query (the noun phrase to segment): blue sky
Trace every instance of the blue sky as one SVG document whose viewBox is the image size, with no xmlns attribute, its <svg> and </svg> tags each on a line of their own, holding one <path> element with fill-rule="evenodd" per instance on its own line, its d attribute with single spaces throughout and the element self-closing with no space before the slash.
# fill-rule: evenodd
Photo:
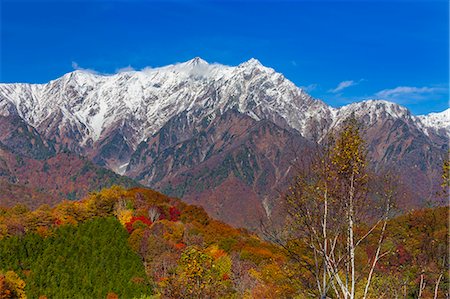
<svg viewBox="0 0 450 299">
<path fill-rule="evenodd" d="M 282 73 L 297 85 L 302 86 L 312 95 L 335 107 L 368 98 L 383 98 L 407 106 L 415 115 L 448 109 L 449 53 L 449 1 L 331 1 L 216 1 L 212 2 L 176 1 L 41 1 L 1 0 L 1 53 L 0 82 L 44 83 L 76 68 L 92 69 L 102 73 L 111 73 L 128 66 L 139 69 L 149 66 L 154 67 L 187 60 L 199 56 L 208 61 L 231 65 L 236 65 L 253 57 Z"/>
</svg>

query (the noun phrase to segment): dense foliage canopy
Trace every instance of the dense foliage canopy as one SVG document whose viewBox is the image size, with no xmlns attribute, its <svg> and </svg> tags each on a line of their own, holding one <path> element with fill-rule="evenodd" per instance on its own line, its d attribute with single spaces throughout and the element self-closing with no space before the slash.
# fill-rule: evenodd
<svg viewBox="0 0 450 299">
<path fill-rule="evenodd" d="M 257 236 L 244 230 L 236 229 L 209 217 L 202 208 L 190 205 L 148 189 L 138 188 L 126 190 L 119 187 L 113 187 L 90 195 L 80 202 L 66 201 L 54 207 L 42 206 L 33 212 L 22 206 L 0 209 L 0 294 L 2 298 L 105 298 L 317 298 L 314 277 L 310 272 L 315 263 L 310 251 L 293 241 L 298 254 L 293 260 L 284 248 L 264 241 Z M 379 263 L 375 271 L 372 294 L 383 294 L 387 298 L 405 292 L 408 298 L 416 298 L 420 288 L 421 277 L 426 283 L 422 291 L 423 298 L 433 294 L 438 277 L 438 298 L 444 297 L 448 287 L 446 238 L 448 229 L 446 207 L 413 212 L 389 221 L 384 250 L 389 252 Z M 363 253 L 371 254 L 378 240 L 369 238 L 364 241 L 363 248 L 356 259 L 364 259 Z M 367 229 L 362 222 L 357 229 L 363 231 Z"/>
</svg>

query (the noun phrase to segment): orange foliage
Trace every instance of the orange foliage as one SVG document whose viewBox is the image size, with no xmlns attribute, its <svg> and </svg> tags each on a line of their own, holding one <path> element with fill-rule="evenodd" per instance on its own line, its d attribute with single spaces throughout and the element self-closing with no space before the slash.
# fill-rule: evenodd
<svg viewBox="0 0 450 299">
<path fill-rule="evenodd" d="M 39 226 L 36 230 L 36 233 L 40 235 L 42 237 L 47 237 L 52 235 L 52 231 L 47 227 L 43 226 Z"/>
<path fill-rule="evenodd" d="M 107 295 L 106 299 L 117 299 L 119 298 L 117 294 L 113 292 L 109 292 Z"/>
<path fill-rule="evenodd" d="M 183 250 L 186 246 L 186 244 L 182 243 L 177 243 L 173 246 L 178 250 Z"/>
</svg>

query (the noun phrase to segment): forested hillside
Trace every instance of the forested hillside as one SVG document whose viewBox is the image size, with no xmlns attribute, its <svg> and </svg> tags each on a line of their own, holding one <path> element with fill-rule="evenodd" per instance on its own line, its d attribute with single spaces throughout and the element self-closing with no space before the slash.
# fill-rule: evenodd
<svg viewBox="0 0 450 299">
<path fill-rule="evenodd" d="M 89 219 L 77 226 L 71 225 L 63 225 L 57 228 L 46 237 L 41 233 L 32 232 L 22 236 L 16 236 L 3 240 L 1 246 L 1 261 L 3 266 L 16 272 L 25 274 L 27 283 L 26 290 L 28 297 L 35 298 L 45 294 L 48 298 L 104 298 L 109 292 L 113 292 L 122 297 L 133 296 L 138 296 L 143 293 L 150 293 L 151 289 L 145 275 L 144 267 L 137 254 L 133 252 L 127 244 L 128 235 L 117 220 L 111 217 Z"/>
<path fill-rule="evenodd" d="M 54 207 L 42 206 L 32 212 L 22 205 L 0 209 L 0 298 L 233 298 L 318 298 L 314 274 L 314 259 L 309 250 L 293 239 L 283 246 L 271 244 L 243 230 L 236 229 L 209 217 L 202 208 L 190 205 L 148 189 L 138 188 L 126 190 L 117 186 L 91 195 L 79 202 L 65 201 Z M 417 297 L 420 291 L 422 298 L 433 298 L 436 287 L 438 298 L 445 298 L 448 289 L 447 258 L 447 207 L 412 212 L 389 221 L 383 251 L 387 251 L 376 268 L 369 298 Z M 376 246 L 377 238 L 367 238 L 362 245 L 362 250 L 357 252 L 361 273 L 365 273 L 364 265 Z M 364 231 L 366 227 L 362 225 L 357 229 Z"/>
</svg>

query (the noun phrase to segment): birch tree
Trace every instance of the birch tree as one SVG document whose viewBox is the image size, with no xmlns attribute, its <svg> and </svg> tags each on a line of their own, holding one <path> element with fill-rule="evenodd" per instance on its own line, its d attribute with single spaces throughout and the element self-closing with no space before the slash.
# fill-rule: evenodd
<svg viewBox="0 0 450 299">
<path fill-rule="evenodd" d="M 316 152 L 314 156 L 307 159 L 291 186 L 285 198 L 287 203 L 291 221 L 290 230 L 311 250 L 315 265 L 314 273 L 318 292 L 321 298 L 325 298 L 332 292 L 336 298 L 354 299 L 358 287 L 363 298 L 367 298 L 370 290 L 370 285 L 374 270 L 379 259 L 386 255 L 381 251 L 388 218 L 393 201 L 394 195 L 390 188 L 381 188 L 378 192 L 378 203 L 383 202 L 382 212 L 378 214 L 378 218 L 363 234 L 357 235 L 355 226 L 365 219 L 368 211 L 375 207 L 369 197 L 368 184 L 369 177 L 368 173 L 365 144 L 360 135 L 357 121 L 349 118 L 345 123 L 342 129 L 334 138 L 330 138 L 322 150 Z M 370 257 L 366 267 L 362 265 L 357 265 L 356 250 L 366 238 L 376 232 L 378 233 L 377 247 L 374 256 Z"/>
</svg>

